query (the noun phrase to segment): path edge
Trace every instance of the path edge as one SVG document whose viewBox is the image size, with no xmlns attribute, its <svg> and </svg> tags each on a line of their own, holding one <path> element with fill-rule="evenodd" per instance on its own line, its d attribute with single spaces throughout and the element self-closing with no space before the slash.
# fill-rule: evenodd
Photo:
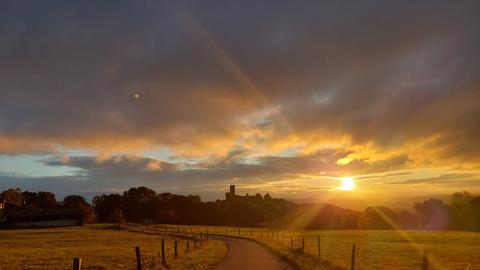
<svg viewBox="0 0 480 270">
<path fill-rule="evenodd" d="M 246 237 L 229 235 L 227 236 L 219 234 L 208 234 L 211 236 L 215 236 L 229 238 L 233 238 L 245 240 L 250 240 L 248 241 L 254 242 L 265 248 L 271 253 L 275 255 L 282 261 L 288 264 L 294 270 L 301 270 L 301 269 L 297 262 L 294 260 L 280 253 L 264 243 L 255 239 L 250 238 Z M 227 247 L 228 249 L 228 244 Z"/>
</svg>

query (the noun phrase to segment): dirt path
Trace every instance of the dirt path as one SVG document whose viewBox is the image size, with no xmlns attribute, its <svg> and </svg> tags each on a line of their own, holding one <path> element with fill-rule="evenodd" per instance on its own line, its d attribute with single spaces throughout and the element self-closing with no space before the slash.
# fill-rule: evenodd
<svg viewBox="0 0 480 270">
<path fill-rule="evenodd" d="M 252 241 L 244 239 L 216 236 L 215 239 L 220 240 L 226 243 L 228 247 L 228 253 L 220 264 L 214 270 L 253 270 L 257 269 L 268 270 L 291 270 L 292 268 L 286 263 L 280 260 L 280 258 L 261 245 Z"/>
</svg>

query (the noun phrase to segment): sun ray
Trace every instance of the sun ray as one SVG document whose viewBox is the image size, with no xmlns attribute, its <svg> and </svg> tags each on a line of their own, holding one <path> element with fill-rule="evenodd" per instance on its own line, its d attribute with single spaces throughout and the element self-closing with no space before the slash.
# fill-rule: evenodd
<svg viewBox="0 0 480 270">
<path fill-rule="evenodd" d="M 419 255 L 423 255 L 424 249 L 417 243 L 415 241 L 411 236 L 402 229 L 392 220 L 385 214 L 384 214 L 382 210 L 377 207 L 373 207 L 374 211 L 379 214 L 380 217 L 391 226 L 398 235 L 408 242 L 409 245 L 417 251 Z M 448 270 L 448 268 L 444 267 L 435 257 L 433 254 L 430 254 L 429 257 L 430 264 L 432 265 L 432 269 L 444 270 Z"/>
</svg>

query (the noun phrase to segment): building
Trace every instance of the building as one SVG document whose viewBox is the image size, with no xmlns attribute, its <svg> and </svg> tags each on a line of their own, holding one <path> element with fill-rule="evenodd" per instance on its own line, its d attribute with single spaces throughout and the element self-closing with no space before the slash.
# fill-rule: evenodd
<svg viewBox="0 0 480 270">
<path fill-rule="evenodd" d="M 0 201 L 0 223 L 5 221 L 6 219 L 5 213 L 3 212 L 5 212 L 4 207 L 5 209 L 5 201 L 1 200 Z"/>
<path fill-rule="evenodd" d="M 256 195 L 249 195 L 248 193 L 245 195 L 244 196 L 236 194 L 235 185 L 230 185 L 230 189 L 229 192 L 226 192 L 225 197 L 226 201 L 232 201 L 234 200 L 238 202 L 239 201 L 245 201 L 260 200 L 267 199 L 265 200 L 270 200 L 273 198 L 267 193 L 263 196 L 259 193 L 254 194 Z"/>
<path fill-rule="evenodd" d="M 68 208 L 62 207 L 51 209 L 45 209 L 37 210 L 24 207 L 9 203 L 5 201 L 0 201 L 0 227 L 11 227 L 15 228 L 30 227 L 52 227 L 75 226 L 83 225 L 82 210 L 78 208 Z"/>
<path fill-rule="evenodd" d="M 227 201 L 235 199 L 236 196 L 235 191 L 235 185 L 230 185 L 230 192 L 227 192 L 226 195 L 226 199 Z"/>
</svg>

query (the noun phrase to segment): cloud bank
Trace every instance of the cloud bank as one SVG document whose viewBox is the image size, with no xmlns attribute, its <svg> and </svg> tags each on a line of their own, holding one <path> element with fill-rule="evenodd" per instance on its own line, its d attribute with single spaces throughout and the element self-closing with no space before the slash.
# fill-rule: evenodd
<svg viewBox="0 0 480 270">
<path fill-rule="evenodd" d="M 301 3 L 244 1 L 240 2 L 126 2 L 110 1 L 74 3 L 61 1 L 23 2 L 11 1 L 0 12 L 0 155 L 47 155 L 70 156 L 68 165 L 79 170 L 79 176 L 96 182 L 100 188 L 115 190 L 124 185 L 156 183 L 159 188 L 202 185 L 220 185 L 239 179 L 251 185 L 293 179 L 378 174 L 403 170 L 437 171 L 436 175 L 422 175 L 419 179 L 436 179 L 448 171 L 477 171 L 480 164 L 480 60 L 478 1 L 421 1 L 414 3 L 372 1 L 333 3 L 306 1 Z M 153 149 L 168 149 L 173 155 L 167 158 L 148 158 L 143 153 Z M 44 166 L 61 166 L 63 161 L 48 159 Z M 99 163 L 97 153 L 112 153 Z M 401 179 L 412 185 L 422 181 Z M 84 156 L 72 155 L 71 151 L 82 151 Z"/>
</svg>

